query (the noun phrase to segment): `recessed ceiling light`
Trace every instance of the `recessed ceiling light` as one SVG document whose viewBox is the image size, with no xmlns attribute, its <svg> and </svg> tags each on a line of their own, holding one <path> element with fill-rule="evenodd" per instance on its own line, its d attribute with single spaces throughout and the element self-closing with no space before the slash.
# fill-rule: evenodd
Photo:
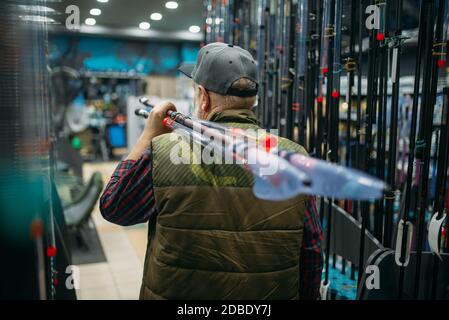
<svg viewBox="0 0 449 320">
<path fill-rule="evenodd" d="M 43 6 L 37 5 L 19 5 L 20 8 L 27 11 L 40 12 L 50 13 L 51 12 L 55 12 L 55 10 L 51 8 Z"/>
<path fill-rule="evenodd" d="M 102 3 L 106 3 L 110 0 L 97 0 L 98 2 Z"/>
<path fill-rule="evenodd" d="M 215 24 L 217 25 L 220 24 L 221 20 L 220 18 L 216 18 L 215 20 Z"/>
<path fill-rule="evenodd" d="M 91 26 L 95 25 L 96 24 L 96 20 L 93 18 L 88 18 L 85 20 L 85 24 Z"/>
<path fill-rule="evenodd" d="M 211 25 L 213 21 L 211 17 L 209 17 L 206 19 L 206 23 L 209 25 Z"/>
<path fill-rule="evenodd" d="M 150 23 L 146 22 L 142 22 L 139 24 L 139 28 L 142 30 L 146 30 L 150 29 Z"/>
<path fill-rule="evenodd" d="M 153 20 L 157 21 L 162 19 L 162 14 L 155 12 L 156 13 L 152 13 L 150 17 L 151 20 Z"/>
<path fill-rule="evenodd" d="M 189 31 L 192 33 L 196 33 L 200 32 L 201 28 L 199 26 L 193 25 L 189 27 Z"/>
<path fill-rule="evenodd" d="M 94 8 L 90 10 L 90 14 L 94 16 L 98 16 L 101 15 L 101 10 L 97 8 Z"/>
<path fill-rule="evenodd" d="M 168 9 L 174 9 L 178 8 L 178 3 L 175 1 L 168 1 L 167 3 L 166 1 L 165 7 Z"/>
<path fill-rule="evenodd" d="M 39 15 L 19 15 L 19 18 L 24 21 L 29 22 L 33 22 L 51 24 L 56 23 L 56 21 L 54 19 Z"/>
</svg>

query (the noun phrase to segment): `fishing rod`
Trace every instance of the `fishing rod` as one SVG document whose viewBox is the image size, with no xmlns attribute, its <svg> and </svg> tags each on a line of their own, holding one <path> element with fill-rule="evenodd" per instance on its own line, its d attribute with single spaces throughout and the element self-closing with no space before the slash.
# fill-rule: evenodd
<svg viewBox="0 0 449 320">
<path fill-rule="evenodd" d="M 303 133 L 306 135 L 307 142 L 306 146 L 310 153 L 316 156 L 317 152 L 316 146 L 317 134 L 317 112 L 315 102 L 316 94 L 315 96 L 316 85 L 316 81 L 318 70 L 317 49 L 316 51 L 317 42 L 314 38 L 317 33 L 314 29 L 316 25 L 315 20 L 317 20 L 317 9 L 319 6 L 314 0 L 311 6 L 309 6 L 308 39 L 308 49 L 306 53 L 308 59 L 305 86 L 305 101 L 308 119 L 308 123 L 306 120 L 306 131 L 308 124 L 309 131 L 307 136 L 307 132 Z"/>
<path fill-rule="evenodd" d="M 276 100 L 275 95 L 276 91 L 275 90 L 277 70 L 276 67 L 276 57 L 275 40 L 276 36 L 275 31 L 275 4 L 276 4 L 275 0 L 266 0 L 269 1 L 269 5 L 266 9 L 265 14 L 267 18 L 267 24 L 265 28 L 267 33 L 267 38 L 266 61 L 266 70 L 267 74 L 266 76 L 267 86 L 265 91 L 266 93 L 264 99 L 265 114 L 264 121 L 264 128 L 268 128 L 272 129 L 276 127 L 275 102 Z"/>
<path fill-rule="evenodd" d="M 385 0 L 377 4 L 379 11 L 379 30 L 378 28 L 376 39 L 378 43 L 378 78 L 377 99 L 376 142 L 376 176 L 380 179 L 384 180 L 385 172 L 385 159 L 386 113 L 386 108 L 388 88 L 387 86 L 388 48 L 386 41 L 386 13 L 387 1 Z M 383 233 L 384 199 L 379 199 L 375 201 L 374 216 L 374 234 L 376 238 L 382 240 L 383 238 Z"/>
<path fill-rule="evenodd" d="M 326 66 L 322 70 L 323 75 L 327 75 L 326 92 L 326 137 L 323 155 L 328 158 L 331 154 L 334 140 L 332 135 L 333 127 L 332 122 L 334 113 L 331 109 L 333 104 L 331 100 L 332 90 L 332 85 L 334 65 L 334 59 L 333 55 L 335 31 L 335 23 L 332 19 L 336 4 L 335 0 L 329 0 L 324 2 L 324 11 L 325 19 L 323 19 L 323 38 L 324 42 L 322 47 L 327 53 L 325 57 L 327 57 Z M 326 246 L 325 261 L 324 280 L 322 280 L 320 291 L 321 291 L 321 300 L 327 300 L 328 290 L 330 286 L 329 276 L 330 260 L 330 241 L 332 230 L 332 207 L 333 201 L 332 197 L 328 197 L 327 202 L 328 203 L 327 210 Z M 324 197 L 321 200 L 324 206 Z"/>
<path fill-rule="evenodd" d="M 392 85 L 390 119 L 388 153 L 387 175 L 386 180 L 391 189 L 385 193 L 385 232 L 383 240 L 384 247 L 392 247 L 393 221 L 394 212 L 393 208 L 395 197 L 395 193 L 397 188 L 396 183 L 396 166 L 397 144 L 396 144 L 398 137 L 397 129 L 399 100 L 400 76 L 400 68 L 401 68 L 399 56 L 401 55 L 402 39 L 402 10 L 403 0 L 396 0 L 396 10 L 394 40 L 391 45 L 392 51 L 392 60 L 391 73 Z"/>
<path fill-rule="evenodd" d="M 363 155 L 360 160 L 359 168 L 366 172 L 370 172 L 371 168 L 372 152 L 372 140 L 373 96 L 373 92 L 376 88 L 375 83 L 375 76 L 376 72 L 375 65 L 375 60 L 377 48 L 376 34 L 376 30 L 369 30 L 368 64 L 367 85 L 367 102 L 364 119 L 362 124 L 361 117 L 362 113 L 361 106 L 362 74 L 363 42 L 363 32 L 362 21 L 364 21 L 365 5 L 363 0 L 359 4 L 359 17 L 360 23 L 358 48 L 359 46 L 359 58 L 358 95 L 358 135 L 359 147 L 361 144 L 361 138 L 363 137 L 364 146 Z M 361 227 L 359 257 L 359 263 L 358 286 L 360 283 L 364 268 L 366 230 L 370 230 L 370 202 L 364 202 L 360 204 L 361 216 Z M 373 0 L 370 4 L 374 4 Z"/>
<path fill-rule="evenodd" d="M 364 170 L 371 173 L 373 166 L 374 155 L 373 148 L 373 124 L 375 119 L 377 83 L 378 75 L 377 61 L 378 57 L 378 49 L 379 43 L 377 39 L 377 29 L 373 29 L 369 31 L 368 65 L 367 86 L 367 104 L 365 118 L 365 144 L 366 160 L 364 166 Z M 373 6 L 377 1 L 371 1 Z M 367 204 L 365 210 L 369 210 Z"/>
<path fill-rule="evenodd" d="M 343 0 L 335 0 L 334 9 L 334 33 L 332 53 L 332 81 L 330 85 L 332 89 L 330 97 L 330 119 L 329 126 L 330 135 L 328 153 L 328 158 L 330 162 L 340 164 L 339 153 L 339 131 L 340 115 L 339 110 L 341 93 L 340 88 L 342 67 L 341 60 L 341 41 L 342 27 L 343 5 Z M 332 213 L 331 207 L 338 204 L 336 199 L 334 198 L 329 202 L 333 205 L 328 207 L 328 215 L 330 216 Z M 336 254 L 333 252 L 333 268 L 336 268 L 337 258 Z M 330 227 L 328 236 L 330 237 L 331 233 L 331 229 Z M 343 260 L 343 265 L 345 264 L 345 260 Z"/>
<path fill-rule="evenodd" d="M 354 72 L 357 67 L 357 63 L 354 57 L 355 51 L 355 37 L 350 33 L 356 29 L 356 2 L 350 2 L 349 13 L 350 20 L 348 32 L 349 38 L 349 56 L 345 59 L 344 68 L 346 72 L 346 94 L 345 99 L 347 108 L 346 119 L 346 139 L 345 162 L 346 167 L 353 167 L 353 164 L 351 160 L 352 126 L 352 103 L 354 80 Z M 358 218 L 354 211 L 354 203 L 348 200 L 344 202 L 344 209 L 358 220 Z M 351 279 L 354 279 L 355 275 L 355 266 L 353 262 L 351 262 Z M 343 258 L 341 273 L 345 275 L 345 261 Z"/>
<path fill-rule="evenodd" d="M 427 44 L 426 57 L 424 69 L 424 79 L 430 79 L 427 86 L 423 86 L 423 91 L 421 109 L 421 120 L 417 143 L 419 142 L 420 146 L 416 155 L 416 161 L 420 167 L 421 175 L 418 204 L 418 214 L 417 251 L 414 292 L 414 298 L 418 299 L 420 284 L 420 275 L 422 255 L 425 235 L 425 218 L 428 202 L 428 190 L 430 163 L 432 137 L 433 129 L 433 116 L 437 90 L 440 53 L 443 54 L 445 50 L 441 51 L 445 44 L 443 41 L 443 29 L 445 6 L 443 1 L 439 1 L 437 11 L 437 17 L 434 36 L 434 24 L 429 24 L 428 31 L 429 40 Z M 435 5 L 433 1 L 429 11 L 429 18 L 433 20 L 434 16 Z"/>
<path fill-rule="evenodd" d="M 277 0 L 270 0 L 269 15 L 269 37 L 268 66 L 269 64 L 268 73 L 268 88 L 269 86 L 267 97 L 267 106 L 269 111 L 267 115 L 268 117 L 269 129 L 278 128 L 279 121 L 278 117 L 277 106 L 277 85 L 278 81 L 277 79 L 279 75 L 278 68 L 278 56 L 277 54 L 278 38 L 276 34 L 276 18 Z"/>
<path fill-rule="evenodd" d="M 314 158 L 280 149 L 279 151 L 284 151 L 281 156 L 255 147 L 260 146 L 266 146 L 267 141 L 260 141 L 240 129 L 233 129 L 220 124 L 202 120 L 193 119 L 178 112 L 168 111 L 163 123 L 167 127 L 174 130 L 179 130 L 182 134 L 190 136 L 198 142 L 206 145 L 210 144 L 212 137 L 214 143 L 219 146 L 224 145 L 225 149 L 231 152 L 234 158 L 240 160 L 247 168 L 251 169 L 256 179 L 255 188 L 255 195 L 262 199 L 284 200 L 300 194 L 306 194 L 339 198 L 371 199 L 381 196 L 384 188 L 386 187 L 384 183 L 362 172 L 336 165 Z M 146 118 L 153 107 L 149 102 L 148 98 L 143 97 L 138 100 L 148 108 L 140 108 L 135 110 L 135 115 Z M 271 162 L 279 165 L 277 171 L 273 174 L 263 174 L 263 169 Z M 276 138 L 265 134 L 264 139 Z M 253 159 L 255 163 L 250 163 L 247 159 Z M 265 188 L 272 188 L 271 192 Z"/>
<path fill-rule="evenodd" d="M 396 243 L 396 263 L 399 267 L 398 294 L 398 299 L 402 299 L 403 293 L 405 270 L 409 262 L 412 232 L 413 234 L 413 225 L 410 221 L 410 211 L 412 195 L 412 184 L 414 169 L 415 144 L 419 96 L 421 79 L 421 64 L 423 52 L 425 48 L 425 43 L 426 35 L 429 38 L 424 29 L 431 29 L 426 26 L 432 19 L 428 12 L 431 11 L 428 7 L 433 5 L 432 1 L 428 0 L 421 1 L 419 23 L 418 40 L 417 53 L 415 65 L 415 76 L 413 101 L 411 115 L 411 120 L 409 144 L 409 149 L 405 190 L 405 195 L 402 219 L 398 222 L 398 229 Z M 430 42 L 433 39 L 430 35 Z"/>
<path fill-rule="evenodd" d="M 297 4 L 295 36 L 295 69 L 293 89 L 292 106 L 294 122 L 298 124 L 298 143 L 301 145 L 305 145 L 305 139 L 307 126 L 306 125 L 306 104 L 305 95 L 306 85 L 305 81 L 307 69 L 308 36 L 309 15 L 308 0 L 299 0 Z"/>
<path fill-rule="evenodd" d="M 449 87 L 445 87 L 443 90 L 443 102 L 440 129 L 440 139 L 438 151 L 438 160 L 436 189 L 434 203 L 434 218 L 438 221 L 440 221 L 446 217 L 445 203 L 446 201 L 445 197 L 447 192 L 447 185 L 448 177 L 447 177 L 449 161 Z M 437 283 L 439 268 L 440 258 L 438 255 L 440 251 L 440 247 L 437 245 L 433 259 L 433 269 L 431 291 L 431 299 L 436 299 Z M 435 234 L 437 244 L 440 244 L 441 240 L 441 224 L 438 229 L 439 233 Z M 429 231 L 429 239 L 432 235 Z M 431 242 L 430 238 L 429 243 Z"/>
<path fill-rule="evenodd" d="M 278 0 L 273 2 L 277 5 L 276 10 L 276 28 L 275 47 L 276 55 L 275 62 L 276 60 L 275 68 L 279 74 L 276 78 L 274 93 L 275 91 L 275 116 L 276 126 L 279 130 L 281 136 L 284 132 L 285 122 L 285 118 L 283 118 L 283 114 L 282 101 L 283 97 L 282 93 L 283 79 L 283 67 L 284 57 L 283 55 L 285 47 L 285 38 L 283 30 L 283 24 L 284 8 L 285 0 Z"/>
<path fill-rule="evenodd" d="M 320 12 L 320 4 L 315 1 L 310 1 L 305 3 L 308 6 L 303 9 L 304 24 L 303 28 L 307 28 L 307 31 L 304 31 L 305 43 L 304 52 L 305 64 L 303 67 L 305 72 L 303 88 L 304 86 L 303 107 L 305 124 L 303 126 L 305 130 L 303 134 L 304 143 L 312 154 L 319 157 L 317 154 L 317 136 L 318 116 L 316 106 L 317 77 L 319 73 L 319 37 L 321 24 L 319 22 Z"/>
<path fill-rule="evenodd" d="M 260 119 L 265 127 L 265 112 L 264 97 L 266 94 L 266 88 L 267 84 L 265 75 L 266 73 L 266 58 L 265 54 L 266 48 L 266 21 L 265 16 L 267 8 L 266 0 L 257 0 L 257 17 L 258 33 L 257 52 L 257 56 L 259 75 L 259 79 L 260 85 L 258 97 L 257 113 L 258 119 Z"/>
<path fill-rule="evenodd" d="M 364 11 L 363 0 L 356 3 L 352 2 L 354 7 L 354 11 L 351 18 L 355 18 L 358 9 L 358 21 L 359 19 L 358 27 L 357 44 L 358 48 L 357 57 L 355 61 L 355 71 L 357 74 L 357 85 L 356 110 L 355 133 L 355 146 L 354 167 L 358 169 L 362 168 L 360 157 L 362 118 L 362 83 L 363 41 L 363 29 L 361 21 L 363 21 Z M 364 255 L 364 245 L 366 225 L 366 220 L 361 213 L 360 217 L 361 227 L 361 242 L 359 250 L 359 259 L 358 264 L 359 270 L 358 285 L 362 274 L 362 268 L 361 263 L 363 263 Z M 359 218 L 360 210 L 360 202 L 353 202 L 353 216 L 357 219 Z M 355 38 L 355 34 L 351 34 L 351 41 Z"/>
<path fill-rule="evenodd" d="M 339 112 L 340 90 L 341 60 L 341 32 L 342 0 L 334 0 L 335 2 L 334 14 L 335 18 L 334 25 L 334 36 L 330 40 L 333 46 L 330 46 L 332 61 L 332 68 L 331 81 L 329 81 L 330 95 L 328 94 L 330 120 L 329 124 L 330 126 L 330 134 L 328 155 L 330 162 L 339 163 L 338 149 L 339 151 Z"/>
<path fill-rule="evenodd" d="M 362 161 L 360 167 L 363 171 L 370 172 L 372 168 L 373 146 L 373 118 L 375 96 L 374 93 L 377 87 L 376 84 L 376 70 L 377 49 L 376 30 L 369 30 L 368 66 L 367 87 L 367 103 L 363 126 L 363 131 L 359 130 L 360 134 L 363 134 L 364 142 L 364 147 Z M 361 241 L 361 251 L 364 251 L 364 247 L 365 229 L 370 230 L 370 203 L 364 201 L 360 206 L 362 216 Z M 363 1 L 360 4 L 360 11 L 359 18 L 361 22 L 364 21 L 364 12 L 365 5 Z M 362 59 L 363 43 L 363 39 L 359 38 L 359 58 Z M 363 270 L 363 254 L 359 259 L 359 270 Z M 361 30 L 359 35 L 361 38 L 363 33 Z M 362 273 L 359 273 L 359 279 Z M 359 80 L 362 79 L 361 74 Z M 361 89 L 361 81 L 360 83 L 360 91 Z"/>
<path fill-rule="evenodd" d="M 292 23 L 291 13 L 292 9 L 292 0 L 285 0 L 283 12 L 282 23 L 283 36 L 281 68 L 281 85 L 280 90 L 282 111 L 281 126 L 284 122 L 284 130 L 283 135 L 293 141 L 293 117 L 292 98 L 292 86 L 293 82 L 291 69 L 290 67 L 294 37 L 290 36 L 295 27 Z"/>
<path fill-rule="evenodd" d="M 321 5 L 321 1 L 316 1 L 316 10 L 315 17 L 316 15 L 315 32 L 311 36 L 311 38 L 314 42 L 315 46 L 316 47 L 312 49 L 316 52 L 313 68 L 314 68 L 313 80 L 314 79 L 312 95 L 312 102 L 315 107 L 316 105 L 316 131 L 315 152 L 315 156 L 321 159 L 323 158 L 322 148 L 323 142 L 323 124 L 324 120 L 323 111 L 323 94 L 321 88 L 322 84 L 321 62 L 322 48 L 321 50 L 322 34 L 323 6 Z"/>
<path fill-rule="evenodd" d="M 334 33 L 333 27 L 330 23 L 330 0 L 324 0 L 322 8 L 322 17 L 321 36 L 319 56 L 319 78 L 317 87 L 318 91 L 317 97 L 318 111 L 320 114 L 321 122 L 320 120 L 321 128 L 321 140 L 320 153 L 325 160 L 327 156 L 328 134 L 328 119 L 329 115 L 327 101 L 330 99 L 324 99 L 326 84 L 329 80 L 327 79 L 329 75 L 329 53 L 330 39 L 334 36 L 333 31 Z M 329 94 L 330 90 L 326 93 Z"/>
</svg>

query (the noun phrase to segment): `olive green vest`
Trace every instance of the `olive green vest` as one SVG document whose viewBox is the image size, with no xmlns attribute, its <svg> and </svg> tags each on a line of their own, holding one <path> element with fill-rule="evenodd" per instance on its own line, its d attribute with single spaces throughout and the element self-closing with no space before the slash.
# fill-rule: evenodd
<svg viewBox="0 0 449 320">
<path fill-rule="evenodd" d="M 173 164 L 170 158 L 171 149 L 178 142 L 170 141 L 169 135 L 162 135 L 152 140 L 154 193 L 158 215 L 149 222 L 149 236 L 140 299 L 299 299 L 299 262 L 303 231 L 304 196 L 281 202 L 259 200 L 252 193 L 253 177 L 242 166 L 231 164 Z M 250 110 L 227 110 L 214 115 L 212 121 L 223 122 L 230 126 L 258 129 L 255 115 Z M 302 147 L 286 139 L 279 139 L 279 146 L 284 149 L 305 153 Z"/>
</svg>

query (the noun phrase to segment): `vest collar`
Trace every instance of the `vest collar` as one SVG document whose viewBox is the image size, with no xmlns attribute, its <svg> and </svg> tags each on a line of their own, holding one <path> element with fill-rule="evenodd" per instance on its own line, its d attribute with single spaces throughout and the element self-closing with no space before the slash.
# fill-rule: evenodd
<svg viewBox="0 0 449 320">
<path fill-rule="evenodd" d="M 213 114 L 209 117 L 208 121 L 217 122 L 225 122 L 244 123 L 248 123 L 252 124 L 259 125 L 258 120 L 254 112 L 248 109 L 225 109 L 227 110 L 222 110 Z"/>
</svg>

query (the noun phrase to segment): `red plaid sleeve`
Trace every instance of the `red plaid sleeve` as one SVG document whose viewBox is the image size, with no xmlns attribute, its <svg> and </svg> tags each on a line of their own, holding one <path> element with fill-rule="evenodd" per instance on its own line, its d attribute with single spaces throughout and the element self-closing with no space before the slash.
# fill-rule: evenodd
<svg viewBox="0 0 449 320">
<path fill-rule="evenodd" d="M 152 156 L 151 151 L 147 151 L 138 161 L 127 160 L 120 162 L 112 176 L 100 199 L 100 210 L 103 217 L 110 222 L 124 226 L 132 225 L 148 221 L 151 215 L 156 211 L 155 206 L 155 201 L 153 193 L 152 164 Z"/>
<path fill-rule="evenodd" d="M 315 300 L 319 299 L 319 290 L 321 281 L 321 277 L 323 265 L 323 258 L 321 249 L 322 231 L 315 198 L 310 196 L 306 202 L 303 244 L 302 245 L 300 263 L 300 299 L 309 300 Z"/>
</svg>

